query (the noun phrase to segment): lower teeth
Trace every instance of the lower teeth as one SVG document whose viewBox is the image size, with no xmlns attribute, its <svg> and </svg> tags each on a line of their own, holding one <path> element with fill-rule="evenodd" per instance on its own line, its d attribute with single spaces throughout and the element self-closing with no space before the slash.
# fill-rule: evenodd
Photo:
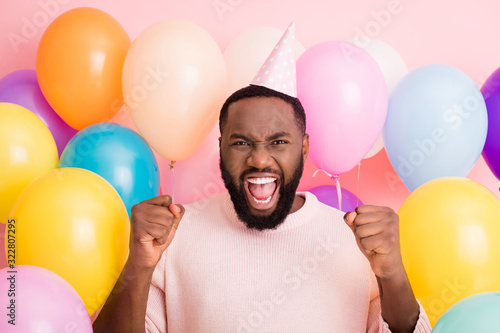
<svg viewBox="0 0 500 333">
<path fill-rule="evenodd" d="M 270 202 L 272 197 L 272 195 L 267 198 L 268 199 L 263 200 L 259 200 L 254 197 L 253 197 L 256 202 L 260 204 L 265 204 Z"/>
</svg>

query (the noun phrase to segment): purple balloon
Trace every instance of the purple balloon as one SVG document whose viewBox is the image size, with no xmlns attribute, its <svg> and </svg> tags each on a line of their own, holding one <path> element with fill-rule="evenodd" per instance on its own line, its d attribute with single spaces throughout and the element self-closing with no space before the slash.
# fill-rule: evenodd
<svg viewBox="0 0 500 333">
<path fill-rule="evenodd" d="M 330 185 L 321 185 L 323 186 L 314 187 L 308 191 L 312 193 L 317 197 L 319 201 L 329 206 L 339 209 L 338 201 L 337 190 L 336 186 Z M 341 187 L 342 207 L 342 211 L 347 212 L 354 211 L 356 207 L 363 204 L 359 198 L 349 191 Z"/>
<path fill-rule="evenodd" d="M 49 270 L 36 266 L 20 265 L 13 268 L 4 268 L 0 270 L 0 305 L 2 312 L 0 323 L 0 332 L 71 332 L 92 333 L 91 321 L 85 306 L 79 295 L 71 285 L 58 275 Z"/>
<path fill-rule="evenodd" d="M 6 102 L 16 104 L 24 107 L 36 114 L 47 126 L 54 137 L 58 150 L 60 156 L 68 141 L 78 132 L 63 121 L 51 107 L 43 95 L 39 86 L 35 70 L 19 70 L 9 74 L 0 80 L 0 102 Z"/>
<path fill-rule="evenodd" d="M 486 105 L 488 117 L 488 126 L 486 142 L 485 143 L 482 154 L 488 166 L 496 178 L 500 180 L 500 130 L 499 132 L 500 124 L 500 67 L 494 72 L 493 72 L 483 85 L 481 89 Z"/>
</svg>

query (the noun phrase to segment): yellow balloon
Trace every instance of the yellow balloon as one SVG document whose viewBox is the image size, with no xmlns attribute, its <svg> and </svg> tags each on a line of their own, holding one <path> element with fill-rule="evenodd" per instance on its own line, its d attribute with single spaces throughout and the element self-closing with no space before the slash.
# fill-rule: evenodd
<svg viewBox="0 0 500 333">
<path fill-rule="evenodd" d="M 433 325 L 452 304 L 475 293 L 500 290 L 500 200 L 491 192 L 481 185 L 469 179 L 454 177 L 444 177 L 426 183 L 417 189 L 408 197 L 399 210 L 400 224 L 401 250 L 405 267 L 415 295 L 421 302 Z"/>
<path fill-rule="evenodd" d="M 130 226 L 127 211 L 119 195 L 110 184 L 97 174 L 87 170 L 75 168 L 62 168 L 51 171 L 33 182 L 24 190 L 12 210 L 8 228 L 5 233 L 5 239 L 7 260 L 12 260 L 8 247 L 15 236 L 15 265 L 34 265 L 48 269 L 58 274 L 71 284 L 79 294 L 85 304 L 89 315 L 93 314 L 106 300 L 119 276 L 128 256 Z M 10 232 L 10 225 L 15 225 L 15 234 Z"/>
<path fill-rule="evenodd" d="M 181 20 L 166 20 L 152 25 L 140 34 L 132 44 L 126 56 L 123 68 L 122 84 L 125 103 L 138 130 L 155 151 L 168 160 L 175 161 L 184 159 L 192 154 L 201 144 L 217 122 L 220 109 L 224 100 L 226 91 L 226 68 L 223 56 L 217 44 L 207 32 L 192 22 Z"/>
<path fill-rule="evenodd" d="M 37 115 L 25 108 L 15 104 L 7 103 L 0 103 L 0 222 L 6 224 L 8 215 L 21 191 L 34 179 L 58 166 L 58 153 L 55 141 L 49 129 Z"/>
</svg>

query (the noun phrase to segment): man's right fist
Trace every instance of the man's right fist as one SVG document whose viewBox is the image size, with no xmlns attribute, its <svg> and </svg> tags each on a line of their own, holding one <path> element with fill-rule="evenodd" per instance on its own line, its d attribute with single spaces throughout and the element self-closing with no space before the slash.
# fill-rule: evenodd
<svg viewBox="0 0 500 333">
<path fill-rule="evenodd" d="M 154 268 L 165 250 L 171 243 L 181 219 L 184 214 L 185 210 L 181 205 L 174 205 L 170 196 L 166 195 L 162 195 L 142 202 L 133 206 L 131 210 L 131 232 L 129 262 L 137 268 Z"/>
</svg>

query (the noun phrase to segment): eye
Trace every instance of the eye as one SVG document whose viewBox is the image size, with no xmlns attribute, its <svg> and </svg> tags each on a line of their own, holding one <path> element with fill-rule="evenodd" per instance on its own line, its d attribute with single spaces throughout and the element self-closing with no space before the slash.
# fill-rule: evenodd
<svg viewBox="0 0 500 333">
<path fill-rule="evenodd" d="M 236 141 L 231 144 L 234 146 L 248 146 L 249 144 L 248 142 L 242 141 Z"/>
<path fill-rule="evenodd" d="M 288 144 L 289 142 L 285 140 L 279 139 L 281 140 L 275 140 L 271 143 L 274 145 L 279 145 Z"/>
</svg>

